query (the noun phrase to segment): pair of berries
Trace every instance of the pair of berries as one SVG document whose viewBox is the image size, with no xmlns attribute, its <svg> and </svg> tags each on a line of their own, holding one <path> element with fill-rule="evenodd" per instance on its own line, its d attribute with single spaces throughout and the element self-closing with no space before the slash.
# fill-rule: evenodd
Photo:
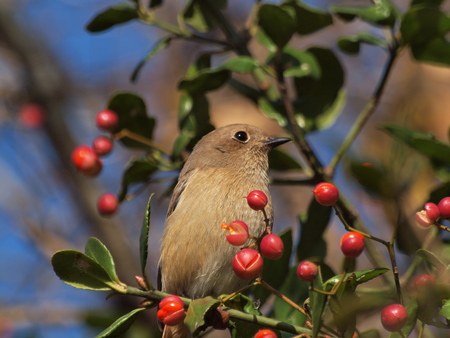
<svg viewBox="0 0 450 338">
<path fill-rule="evenodd" d="M 102 163 L 99 157 L 105 156 L 111 152 L 113 148 L 113 143 L 111 139 L 105 136 L 100 136 L 95 138 L 90 148 L 88 145 L 83 145 L 76 147 L 72 153 L 72 161 L 78 171 L 84 175 L 92 177 L 98 175 L 102 168 Z M 118 123 L 118 117 L 113 111 L 107 110 L 102 110 L 97 115 L 96 119 L 98 128 L 110 132 L 116 128 Z"/>
<path fill-rule="evenodd" d="M 416 213 L 415 217 L 419 225 L 424 228 L 429 228 L 440 218 L 446 219 L 450 219 L 450 197 L 445 197 L 437 204 L 430 202 L 425 204 L 424 209 Z"/>
<path fill-rule="evenodd" d="M 183 302 L 180 297 L 173 295 L 166 297 L 160 301 L 159 305 L 159 309 L 157 312 L 157 317 L 159 321 L 168 326 L 173 326 L 179 324 L 183 322 L 186 315 Z"/>
<path fill-rule="evenodd" d="M 264 236 L 259 244 L 259 251 L 251 248 L 245 248 L 237 252 L 232 261 L 232 267 L 236 275 L 240 278 L 247 280 L 253 279 L 261 274 L 263 266 L 263 260 L 262 256 L 274 260 L 280 259 L 284 251 L 284 245 L 280 237 L 274 234 L 268 234 Z M 232 245 L 237 246 L 241 246 L 245 244 L 249 238 L 248 225 L 242 221 L 238 220 L 229 224 L 223 223 L 220 227 L 225 230 L 231 233 L 226 236 L 227 241 Z M 260 211 L 264 209 L 268 202 L 268 198 L 264 192 L 257 190 L 248 193 L 247 200 L 249 207 L 256 211 Z"/>
</svg>

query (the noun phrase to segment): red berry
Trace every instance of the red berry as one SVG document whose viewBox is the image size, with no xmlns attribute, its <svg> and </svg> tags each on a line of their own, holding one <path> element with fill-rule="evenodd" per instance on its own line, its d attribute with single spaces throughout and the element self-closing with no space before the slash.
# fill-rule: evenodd
<svg viewBox="0 0 450 338">
<path fill-rule="evenodd" d="M 277 335 L 272 330 L 268 329 L 261 329 L 263 330 L 259 330 L 254 336 L 254 338 L 277 338 Z"/>
<path fill-rule="evenodd" d="M 280 259 L 283 254 L 284 250 L 284 245 L 280 237 L 274 234 L 269 234 L 265 236 L 264 236 L 260 244 L 260 249 L 263 255 L 264 256 L 268 258 L 273 260 L 277 260 Z"/>
<path fill-rule="evenodd" d="M 18 114 L 19 122 L 25 127 L 32 129 L 41 127 L 44 124 L 46 116 L 44 109 L 41 105 L 32 103 L 24 104 L 20 109 Z"/>
<path fill-rule="evenodd" d="M 364 241 L 364 237 L 362 234 L 355 232 L 348 232 L 342 236 L 340 243 L 341 250 L 346 257 L 351 258 L 355 258 L 359 256 L 362 252 L 365 246 Z"/>
<path fill-rule="evenodd" d="M 434 285 L 436 282 L 436 280 L 434 276 L 427 274 L 423 274 L 416 277 L 416 279 L 414 281 L 414 287 L 418 290 Z"/>
<path fill-rule="evenodd" d="M 332 184 L 324 182 L 315 186 L 314 190 L 313 190 L 316 201 L 320 204 L 326 206 L 331 206 L 335 204 L 338 200 L 339 198 L 339 192 L 337 188 L 337 187 Z"/>
<path fill-rule="evenodd" d="M 318 272 L 318 266 L 314 263 L 310 261 L 302 261 L 298 266 L 297 270 L 297 274 L 299 278 L 303 281 L 307 282 L 311 282 L 315 280 L 317 276 Z"/>
<path fill-rule="evenodd" d="M 98 128 L 109 132 L 114 132 L 114 131 L 117 127 L 119 120 L 117 115 L 114 111 L 106 109 L 99 112 L 96 117 L 96 123 Z"/>
<path fill-rule="evenodd" d="M 78 171 L 87 176 L 95 176 L 101 171 L 102 167 L 102 163 L 98 157 L 98 156 L 88 145 L 82 145 L 75 148 L 72 153 L 71 158 L 73 163 Z"/>
<path fill-rule="evenodd" d="M 100 214 L 104 216 L 108 216 L 112 215 L 117 211 L 118 207 L 118 200 L 116 196 L 114 194 L 110 193 L 105 193 L 100 196 L 97 202 L 97 208 Z"/>
<path fill-rule="evenodd" d="M 436 204 L 429 202 L 424 205 L 424 210 L 425 210 L 427 215 L 432 222 L 433 224 L 440 216 L 440 212 L 438 207 Z"/>
<path fill-rule="evenodd" d="M 258 211 L 264 209 L 268 202 L 268 198 L 264 192 L 258 190 L 254 190 L 248 194 L 247 199 L 248 205 L 254 210 Z"/>
<path fill-rule="evenodd" d="M 244 222 L 237 220 L 238 221 L 234 221 L 228 225 L 224 222 L 221 226 L 221 228 L 230 232 L 230 234 L 226 236 L 227 241 L 231 244 L 235 246 L 240 246 L 244 245 L 247 241 L 249 235 L 248 232 L 248 227 Z"/>
<path fill-rule="evenodd" d="M 233 259 L 232 264 L 233 270 L 238 277 L 245 280 L 249 280 L 254 278 L 258 276 L 261 272 L 263 267 L 263 258 L 257 250 L 247 248 L 241 250 L 237 252 Z"/>
<path fill-rule="evenodd" d="M 182 323 L 186 315 L 184 309 L 184 305 L 182 300 L 177 296 L 168 296 L 162 300 L 159 304 L 159 309 L 157 315 L 158 320 L 165 324 L 165 325 L 170 326 L 176 325 Z"/>
<path fill-rule="evenodd" d="M 441 200 L 438 204 L 438 207 L 440 215 L 441 218 L 448 219 L 450 218 L 450 197 L 446 197 L 442 199 Z"/>
<path fill-rule="evenodd" d="M 99 136 L 94 139 L 92 146 L 92 148 L 97 155 L 99 156 L 103 156 L 107 155 L 112 151 L 113 147 L 113 143 L 111 139 L 107 137 L 103 136 Z"/>
<path fill-rule="evenodd" d="M 426 211 L 427 210 L 420 210 L 422 211 L 416 212 L 415 217 L 416 220 L 418 225 L 423 228 L 427 228 L 431 227 L 434 223 L 432 219 L 431 220 Z"/>
<path fill-rule="evenodd" d="M 407 320 L 407 312 L 404 306 L 397 304 L 393 304 L 384 308 L 381 313 L 381 321 L 383 326 L 387 331 L 394 332 L 400 331 L 404 326 Z"/>
</svg>

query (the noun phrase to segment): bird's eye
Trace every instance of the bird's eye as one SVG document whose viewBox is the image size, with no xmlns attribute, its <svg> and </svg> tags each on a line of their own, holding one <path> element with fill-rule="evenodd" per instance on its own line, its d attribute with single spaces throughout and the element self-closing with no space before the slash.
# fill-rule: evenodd
<svg viewBox="0 0 450 338">
<path fill-rule="evenodd" d="M 234 134 L 234 138 L 241 142 L 245 142 L 249 140 L 247 133 L 243 131 L 240 131 Z"/>
</svg>

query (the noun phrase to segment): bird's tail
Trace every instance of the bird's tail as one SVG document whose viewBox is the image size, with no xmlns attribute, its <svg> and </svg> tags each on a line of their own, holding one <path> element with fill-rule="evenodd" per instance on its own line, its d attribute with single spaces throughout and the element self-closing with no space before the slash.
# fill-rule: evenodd
<svg viewBox="0 0 450 338">
<path fill-rule="evenodd" d="M 191 338 L 191 334 L 189 330 L 186 325 L 184 323 L 173 326 L 167 326 L 167 324 L 164 328 L 162 337 L 165 338 Z"/>
</svg>

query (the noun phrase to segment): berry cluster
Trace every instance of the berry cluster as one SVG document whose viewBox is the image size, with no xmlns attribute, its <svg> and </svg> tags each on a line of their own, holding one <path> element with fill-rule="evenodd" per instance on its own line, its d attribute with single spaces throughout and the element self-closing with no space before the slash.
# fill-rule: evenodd
<svg viewBox="0 0 450 338">
<path fill-rule="evenodd" d="M 95 177 L 100 173 L 103 167 L 103 164 L 100 158 L 109 154 L 113 148 L 113 142 L 111 137 L 103 136 L 98 136 L 93 141 L 92 146 L 84 145 L 80 145 L 73 150 L 71 157 L 72 162 L 77 170 L 79 172 L 89 177 Z M 96 124 L 99 129 L 110 133 L 114 132 L 117 128 L 119 120 L 117 114 L 110 110 L 105 109 L 99 112 L 96 117 Z M 118 199 L 113 193 L 105 193 L 99 197 L 97 204 L 97 208 L 100 214 L 104 216 L 109 216 L 115 213 L 118 208 Z"/>
<path fill-rule="evenodd" d="M 284 251 L 284 244 L 280 237 L 272 233 L 268 226 L 265 235 L 260 239 L 250 235 L 247 224 L 240 220 L 236 220 L 229 224 L 223 223 L 220 227 L 230 233 L 226 236 L 227 241 L 232 245 L 237 246 L 242 246 L 246 244 L 249 238 L 255 240 L 255 242 L 237 252 L 232 261 L 232 267 L 236 275 L 241 279 L 248 280 L 255 278 L 261 274 L 263 266 L 263 256 L 269 259 L 276 260 L 280 259 Z M 254 190 L 247 195 L 247 202 L 250 208 L 256 211 L 261 211 L 265 213 L 264 209 L 268 202 L 268 198 L 264 192 L 258 190 Z M 259 250 L 253 249 L 257 242 Z"/>
<path fill-rule="evenodd" d="M 443 197 L 437 205 L 434 203 L 429 202 L 424 205 L 424 209 L 416 213 L 415 215 L 418 225 L 424 228 L 428 228 L 437 223 L 440 218 L 445 219 L 450 219 L 450 197 Z"/>
</svg>

